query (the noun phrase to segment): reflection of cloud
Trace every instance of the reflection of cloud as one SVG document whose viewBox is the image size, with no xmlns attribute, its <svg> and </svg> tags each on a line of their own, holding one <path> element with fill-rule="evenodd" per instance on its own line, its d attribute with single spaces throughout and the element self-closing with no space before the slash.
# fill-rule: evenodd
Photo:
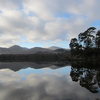
<svg viewBox="0 0 100 100">
<path fill-rule="evenodd" d="M 90 92 L 83 88 L 82 88 L 76 83 L 71 82 L 71 81 L 70 77 L 66 75 L 66 76 L 62 74 L 62 75 L 58 73 L 58 74 L 40 74 L 31 74 L 26 77 L 26 80 L 22 80 L 21 82 L 21 77 L 15 72 L 8 70 L 1 70 L 0 73 L 0 100 L 2 97 L 2 100 L 71 100 L 94 100 L 94 95 L 90 93 Z M 97 94 L 96 96 L 98 99 L 99 95 L 99 94 Z M 3 84 L 2 82 L 3 80 Z M 9 81 L 10 80 L 12 81 Z"/>
<path fill-rule="evenodd" d="M 21 80 L 20 76 L 16 73 L 8 69 L 4 69 L 0 70 L 0 82 L 3 83 L 8 83 L 6 84 L 16 82 Z"/>
</svg>

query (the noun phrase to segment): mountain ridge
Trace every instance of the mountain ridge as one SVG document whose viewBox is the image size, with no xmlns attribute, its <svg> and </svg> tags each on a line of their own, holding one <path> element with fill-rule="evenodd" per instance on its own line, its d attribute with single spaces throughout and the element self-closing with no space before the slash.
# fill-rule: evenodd
<svg viewBox="0 0 100 100">
<path fill-rule="evenodd" d="M 31 49 L 24 47 L 22 47 L 18 45 L 14 45 L 8 48 L 4 48 L 0 47 L 0 54 L 28 54 L 41 53 L 57 53 L 59 51 L 61 52 L 66 51 L 66 49 L 54 46 L 47 48 L 37 47 L 29 48 Z M 58 51 L 57 51 L 57 50 L 58 50 Z"/>
</svg>

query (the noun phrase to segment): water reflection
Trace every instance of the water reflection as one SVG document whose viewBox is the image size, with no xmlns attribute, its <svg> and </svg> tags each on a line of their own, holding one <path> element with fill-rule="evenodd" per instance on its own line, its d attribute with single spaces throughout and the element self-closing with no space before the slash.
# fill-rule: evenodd
<svg viewBox="0 0 100 100">
<path fill-rule="evenodd" d="M 73 66 L 65 66 L 65 64 L 57 64 L 59 65 L 63 65 L 61 66 L 62 67 L 51 64 L 51 65 L 48 63 L 51 66 L 46 66 L 42 68 L 44 69 L 32 69 L 34 68 L 30 66 L 22 67 L 23 68 L 22 71 L 20 66 L 20 70 L 17 71 L 13 69 L 13 70 L 11 69 L 13 66 L 11 67 L 9 62 L 9 67 L 6 66 L 4 70 L 3 67 L 0 71 L 0 100 L 100 100 L 100 93 L 98 92 L 100 87 L 100 71 L 96 70 L 97 69 L 79 68 L 75 68 L 76 64 L 73 64 Z M 93 87 L 93 90 L 93 91 L 87 91 L 91 88 L 87 88 L 86 85 L 86 83 L 89 87 Z M 32 71 L 26 75 L 25 73 L 30 70 Z M 94 90 L 95 89 L 96 89 L 96 93 L 92 93 Z M 25 66 L 25 62 L 22 64 Z M 43 64 L 42 62 L 42 65 L 39 63 L 41 67 Z M 38 71 L 40 73 L 34 73 Z M 27 68 L 27 67 L 31 67 L 32 68 Z M 81 86 L 78 84 L 81 83 Z M 27 63 L 27 65 L 31 65 L 29 64 Z M 23 76 L 24 74 L 24 78 L 23 80 Z M 88 81 L 85 80 L 88 79 Z M 96 88 L 95 87 L 99 86 Z M 14 65 L 14 63 L 12 64 Z M 47 63 L 46 64 L 43 65 L 46 65 Z M 15 66 L 17 66 L 16 64 Z M 36 66 L 35 68 L 37 68 Z M 51 69 L 52 68 L 54 69 Z M 76 82 L 73 82 L 74 81 Z M 86 88 L 83 88 L 84 87 Z"/>
<path fill-rule="evenodd" d="M 81 86 L 89 90 L 90 92 L 95 93 L 100 92 L 100 67 L 99 69 L 100 64 L 99 66 L 100 63 L 96 62 L 87 62 L 87 64 L 84 60 L 84 62 L 81 62 L 77 61 L 79 62 L 74 62 L 70 63 L 72 64 L 70 75 L 73 81 L 78 82 L 79 82 L 80 86 Z"/>
<path fill-rule="evenodd" d="M 28 68 L 28 67 L 36 69 L 44 68 L 48 67 L 52 69 L 54 69 L 64 67 L 70 65 L 70 63 L 68 62 L 0 62 L 0 69 L 7 69 L 8 68 L 14 71 L 18 71 L 22 69 Z"/>
<path fill-rule="evenodd" d="M 97 71 L 93 69 L 81 68 L 73 68 L 72 66 L 71 70 L 70 75 L 73 81 L 78 82 L 79 82 L 79 84 L 83 87 L 84 87 L 90 91 L 94 93 L 95 93 L 99 92 L 100 84 L 100 71 Z"/>
</svg>

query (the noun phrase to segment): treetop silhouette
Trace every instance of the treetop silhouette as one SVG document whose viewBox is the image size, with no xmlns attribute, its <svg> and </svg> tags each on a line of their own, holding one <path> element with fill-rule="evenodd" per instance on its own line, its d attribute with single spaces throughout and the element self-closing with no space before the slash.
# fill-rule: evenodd
<svg viewBox="0 0 100 100">
<path fill-rule="evenodd" d="M 93 52 L 92 52 L 93 54 L 95 50 L 96 53 L 97 49 L 99 52 L 100 46 L 100 30 L 96 31 L 96 28 L 95 27 L 91 27 L 89 28 L 85 31 L 79 34 L 78 37 L 79 38 L 72 38 L 69 45 L 71 49 L 72 54 L 76 54 L 83 53 L 84 51 L 84 53 L 88 51 L 88 53 L 91 49 Z"/>
</svg>

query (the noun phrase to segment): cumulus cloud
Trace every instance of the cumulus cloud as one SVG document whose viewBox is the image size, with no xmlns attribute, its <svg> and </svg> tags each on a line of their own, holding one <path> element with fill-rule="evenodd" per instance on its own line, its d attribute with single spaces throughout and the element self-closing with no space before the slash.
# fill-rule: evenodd
<svg viewBox="0 0 100 100">
<path fill-rule="evenodd" d="M 100 14 L 98 13 L 100 8 L 99 4 L 100 2 L 97 0 L 53 0 L 29 0 L 0 0 L 0 46 L 9 46 L 15 44 L 17 44 L 24 41 L 25 42 L 37 42 L 46 41 L 44 42 L 51 41 L 65 41 L 69 42 L 70 38 L 75 37 L 81 32 L 85 30 L 92 25 L 92 23 L 98 20 L 100 20 Z M 5 36 L 6 38 L 3 37 Z"/>
</svg>

